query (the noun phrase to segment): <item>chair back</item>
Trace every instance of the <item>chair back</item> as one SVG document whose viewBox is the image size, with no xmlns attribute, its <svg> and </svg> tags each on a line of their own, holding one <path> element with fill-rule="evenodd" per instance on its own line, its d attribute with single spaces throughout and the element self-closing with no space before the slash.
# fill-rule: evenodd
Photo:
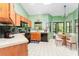
<svg viewBox="0 0 79 59">
<path fill-rule="evenodd" d="M 73 42 L 77 42 L 76 35 L 75 33 L 70 33 L 70 37 L 69 37 L 72 43 Z"/>
</svg>

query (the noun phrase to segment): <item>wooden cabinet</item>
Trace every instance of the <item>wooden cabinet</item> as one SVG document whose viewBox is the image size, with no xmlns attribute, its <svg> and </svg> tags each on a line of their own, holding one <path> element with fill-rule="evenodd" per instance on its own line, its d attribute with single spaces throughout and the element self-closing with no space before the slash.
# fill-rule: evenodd
<svg viewBox="0 0 79 59">
<path fill-rule="evenodd" d="M 31 41 L 37 41 L 48 42 L 48 33 L 43 33 L 35 32 L 31 32 L 29 33 L 25 33 L 25 37 L 29 40 L 29 44 Z"/>
<path fill-rule="evenodd" d="M 10 6 L 10 18 L 13 24 L 15 24 L 15 19 L 16 15 L 15 17 L 14 5 L 13 4 L 9 4 Z"/>
<path fill-rule="evenodd" d="M 28 23 L 29 28 L 30 27 L 32 27 L 32 22 L 30 20 Z"/>
<path fill-rule="evenodd" d="M 26 21 L 29 27 L 32 27 L 32 23 L 29 19 L 25 18 Z"/>
<path fill-rule="evenodd" d="M 28 44 L 24 43 L 22 44 L 16 45 L 8 47 L 2 48 L 0 48 L 0 56 L 28 56 Z"/>
<path fill-rule="evenodd" d="M 44 42 L 48 42 L 48 33 L 41 33 L 41 41 Z"/>
<path fill-rule="evenodd" d="M 9 17 L 9 4 L 5 3 L 0 3 L 0 17 L 7 18 Z"/>
<path fill-rule="evenodd" d="M 21 16 L 17 14 L 16 13 L 15 25 L 16 26 L 20 26 L 20 21 L 21 17 L 20 19 Z"/>
<path fill-rule="evenodd" d="M 5 3 L 0 3 L 0 22 L 3 23 L 12 23 L 8 20 L 9 16 L 9 4 Z"/>
<path fill-rule="evenodd" d="M 39 32 L 31 32 L 31 41 L 41 41 L 41 33 Z"/>
<path fill-rule="evenodd" d="M 30 27 L 32 26 L 32 22 L 26 18 L 22 16 L 21 17 L 21 21 L 28 24 L 29 28 Z"/>
<path fill-rule="evenodd" d="M 15 22 L 15 26 L 20 26 L 21 22 L 23 22 L 27 24 L 28 24 L 29 28 L 30 27 L 32 26 L 32 22 L 26 18 L 17 14 L 15 14 L 16 16 Z"/>
<path fill-rule="evenodd" d="M 0 3 L 0 23 L 1 23 L 14 24 L 15 24 L 15 15 L 14 11 L 13 4 L 5 3 Z"/>
<path fill-rule="evenodd" d="M 27 19 L 26 21 L 25 17 L 21 16 L 21 21 L 25 23 L 27 23 Z"/>
<path fill-rule="evenodd" d="M 31 27 L 32 23 L 31 25 L 31 21 L 30 21 L 26 18 L 17 14 L 18 13 L 15 13 L 14 9 L 14 5 L 9 3 L 0 3 L 0 23 L 9 24 L 11 24 L 12 26 L 12 24 L 16 26 L 20 26 L 20 23 L 21 21 L 28 24 L 29 27 Z"/>
</svg>

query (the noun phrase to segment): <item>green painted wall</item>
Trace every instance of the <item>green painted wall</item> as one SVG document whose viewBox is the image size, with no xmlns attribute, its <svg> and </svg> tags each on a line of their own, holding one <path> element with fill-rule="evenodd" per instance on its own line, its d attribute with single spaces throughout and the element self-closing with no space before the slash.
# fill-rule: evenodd
<svg viewBox="0 0 79 59">
<path fill-rule="evenodd" d="M 14 5 L 14 9 L 16 13 L 27 18 L 28 18 L 29 14 L 24 10 L 20 3 L 15 3 Z"/>
<path fill-rule="evenodd" d="M 54 16 L 48 15 L 50 23 L 51 22 L 63 22 L 64 21 L 64 17 L 62 16 Z"/>
<path fill-rule="evenodd" d="M 32 29 L 34 29 L 34 22 L 38 20 L 38 19 L 43 22 L 43 29 L 45 29 L 46 23 L 52 22 L 51 24 L 51 26 L 52 24 L 51 29 L 53 33 L 53 22 L 60 22 L 64 22 L 64 32 L 66 32 L 66 21 L 69 21 L 73 23 L 71 23 L 72 27 L 72 32 L 75 32 L 75 20 L 78 20 L 78 9 L 74 10 L 72 13 L 68 14 L 68 15 L 65 20 L 64 16 L 52 16 L 48 14 L 39 15 L 35 15 L 29 16 L 29 18 L 32 22 L 33 24 L 32 25 Z"/>
<path fill-rule="evenodd" d="M 47 24 L 49 21 L 48 15 L 46 14 L 43 14 L 39 15 L 30 15 L 29 18 L 32 22 L 32 28 L 34 31 L 34 22 L 39 21 L 43 22 L 42 23 L 42 29 L 45 29 Z"/>
<path fill-rule="evenodd" d="M 68 21 L 72 22 L 72 32 L 75 32 L 75 20 L 78 20 L 78 9 L 75 9 L 73 12 L 69 13 L 67 17 L 66 16 L 66 20 L 63 16 L 53 16 L 48 14 L 44 14 L 34 15 L 29 15 L 23 8 L 20 3 L 16 4 L 18 3 L 14 4 L 14 8 L 17 13 L 27 18 L 32 21 L 32 29 L 34 29 L 34 22 L 40 20 L 42 23 L 42 28 L 45 29 L 47 23 L 52 22 L 51 25 L 52 25 L 51 30 L 53 30 L 53 22 L 64 22 L 64 30 L 66 33 L 66 21 Z"/>
<path fill-rule="evenodd" d="M 64 21 L 64 17 L 62 16 L 53 16 L 52 22 L 63 22 Z"/>
<path fill-rule="evenodd" d="M 78 19 L 78 8 L 76 9 L 72 12 L 69 14 L 68 15 L 66 18 L 70 18 L 70 20 L 74 19 L 72 20 L 77 19 Z"/>
<path fill-rule="evenodd" d="M 66 21 L 70 21 L 72 24 L 71 23 L 72 28 L 72 32 L 75 33 L 75 20 L 79 21 L 78 20 L 78 9 L 75 10 L 66 17 Z"/>
<path fill-rule="evenodd" d="M 24 18 L 29 18 L 29 14 L 24 10 L 20 3 L 14 3 L 14 8 L 15 12 L 21 16 L 26 17 Z M 29 26 L 26 24 L 26 26 L 20 27 L 20 28 L 23 28 L 21 30 L 25 29 Z M 15 28 L 19 28 L 19 27 L 17 27 Z M 24 23 L 23 25 L 25 25 Z"/>
<path fill-rule="evenodd" d="M 49 15 L 48 18 L 49 16 L 49 21 L 52 22 L 51 25 L 52 25 L 51 27 L 52 33 L 53 31 L 53 22 L 64 22 L 64 32 L 66 32 L 66 21 L 70 21 L 72 26 L 72 29 L 71 27 L 73 34 L 75 31 L 75 20 L 79 21 L 78 20 L 78 9 L 75 9 L 73 12 L 69 13 L 67 17 L 66 16 L 66 20 L 63 16 L 53 16 Z"/>
<path fill-rule="evenodd" d="M 48 14 L 48 18 L 50 22 L 52 21 L 53 17 L 52 15 Z"/>
</svg>

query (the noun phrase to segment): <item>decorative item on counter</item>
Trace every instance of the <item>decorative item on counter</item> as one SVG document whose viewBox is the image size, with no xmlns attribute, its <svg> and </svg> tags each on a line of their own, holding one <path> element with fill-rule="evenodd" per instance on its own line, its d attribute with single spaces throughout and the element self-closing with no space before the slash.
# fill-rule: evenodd
<svg viewBox="0 0 79 59">
<path fill-rule="evenodd" d="M 5 31 L 4 34 L 4 38 L 9 38 L 10 32 L 11 31 Z"/>
</svg>

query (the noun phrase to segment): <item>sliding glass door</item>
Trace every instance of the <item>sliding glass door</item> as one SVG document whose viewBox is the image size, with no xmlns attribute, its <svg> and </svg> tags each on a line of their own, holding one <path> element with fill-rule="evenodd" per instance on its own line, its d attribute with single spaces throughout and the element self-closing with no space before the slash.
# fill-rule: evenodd
<svg viewBox="0 0 79 59">
<path fill-rule="evenodd" d="M 79 21 L 75 20 L 75 33 L 78 33 L 78 22 Z"/>
<path fill-rule="evenodd" d="M 64 32 L 64 23 L 62 22 L 54 22 L 53 25 L 53 32 L 56 33 L 60 32 Z"/>
<path fill-rule="evenodd" d="M 72 22 L 68 21 L 66 23 L 66 31 L 67 33 L 71 33 L 72 31 L 71 26 L 72 28 L 71 23 Z"/>
</svg>

